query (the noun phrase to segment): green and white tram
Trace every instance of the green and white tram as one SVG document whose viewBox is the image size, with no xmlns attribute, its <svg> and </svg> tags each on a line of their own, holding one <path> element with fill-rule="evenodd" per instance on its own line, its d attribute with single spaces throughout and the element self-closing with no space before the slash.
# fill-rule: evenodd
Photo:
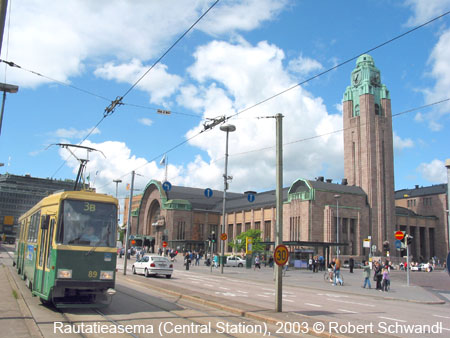
<svg viewBox="0 0 450 338">
<path fill-rule="evenodd" d="M 117 219 L 117 200 L 111 196 L 85 191 L 68 191 L 56 193 L 43 199 L 19 219 L 20 230 L 16 246 L 14 261 L 18 273 L 26 282 L 33 295 L 39 297 L 43 303 L 52 303 L 57 307 L 96 307 L 108 305 L 114 292 L 117 254 L 115 246 Z"/>
</svg>

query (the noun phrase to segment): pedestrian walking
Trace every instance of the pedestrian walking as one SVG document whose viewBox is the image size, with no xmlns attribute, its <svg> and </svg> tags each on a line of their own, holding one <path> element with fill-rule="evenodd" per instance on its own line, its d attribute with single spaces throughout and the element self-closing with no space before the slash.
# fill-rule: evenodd
<svg viewBox="0 0 450 338">
<path fill-rule="evenodd" d="M 389 270 L 388 268 L 384 268 L 382 274 L 382 290 L 386 292 L 388 292 L 390 287 L 390 279 Z"/>
<path fill-rule="evenodd" d="M 374 275 L 374 280 L 376 283 L 376 290 L 382 291 L 382 285 L 381 287 L 382 277 L 382 270 L 381 265 L 379 262 L 375 262 Z"/>
<path fill-rule="evenodd" d="M 353 273 L 354 265 L 354 261 L 353 257 L 350 257 L 349 262 L 350 273 Z"/>
<path fill-rule="evenodd" d="M 370 275 L 370 271 L 371 269 L 368 261 L 363 261 L 363 271 L 364 283 L 363 288 L 367 288 L 366 287 L 368 284 L 368 288 L 371 289 Z"/>
<path fill-rule="evenodd" d="M 260 270 L 261 268 L 260 263 L 260 259 L 258 255 L 255 257 L 255 263 L 254 270 L 258 267 Z"/>
</svg>

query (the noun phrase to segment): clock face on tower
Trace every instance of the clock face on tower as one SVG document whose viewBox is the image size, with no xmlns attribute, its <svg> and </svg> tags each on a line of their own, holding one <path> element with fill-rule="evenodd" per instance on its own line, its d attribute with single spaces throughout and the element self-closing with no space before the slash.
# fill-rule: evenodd
<svg viewBox="0 0 450 338">
<path fill-rule="evenodd" d="M 354 85 L 356 86 L 360 84 L 361 80 L 361 72 L 359 71 L 354 73 L 353 74 L 352 78 L 353 82 L 353 86 Z"/>
</svg>

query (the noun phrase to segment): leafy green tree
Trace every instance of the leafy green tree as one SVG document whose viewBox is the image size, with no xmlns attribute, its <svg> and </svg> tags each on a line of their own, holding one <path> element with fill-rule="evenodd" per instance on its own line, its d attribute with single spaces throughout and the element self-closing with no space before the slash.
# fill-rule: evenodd
<svg viewBox="0 0 450 338">
<path fill-rule="evenodd" d="M 262 251 L 264 250 L 264 246 L 261 242 L 261 230 L 253 229 L 251 229 L 247 231 L 242 233 L 236 237 L 236 240 L 229 244 L 238 252 L 243 251 L 245 251 L 246 239 L 246 237 L 250 237 L 253 238 L 252 250 L 253 252 Z M 240 240 L 240 244 L 239 242 L 238 240 Z"/>
</svg>

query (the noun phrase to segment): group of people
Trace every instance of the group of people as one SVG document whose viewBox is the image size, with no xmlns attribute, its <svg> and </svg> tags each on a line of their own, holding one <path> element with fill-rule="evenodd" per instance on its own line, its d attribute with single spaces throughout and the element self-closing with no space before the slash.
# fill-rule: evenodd
<svg viewBox="0 0 450 338">
<path fill-rule="evenodd" d="M 376 290 L 388 292 L 390 288 L 390 262 L 386 261 L 383 265 L 380 259 L 379 261 L 373 262 L 373 279 L 376 283 Z M 371 276 L 371 268 L 368 261 L 363 261 L 363 273 L 364 281 L 363 288 L 367 287 L 371 290 L 370 274 Z"/>
<path fill-rule="evenodd" d="M 308 269 L 314 272 L 316 272 L 323 271 L 325 268 L 325 260 L 323 256 L 316 256 L 309 258 L 308 265 Z"/>
</svg>

